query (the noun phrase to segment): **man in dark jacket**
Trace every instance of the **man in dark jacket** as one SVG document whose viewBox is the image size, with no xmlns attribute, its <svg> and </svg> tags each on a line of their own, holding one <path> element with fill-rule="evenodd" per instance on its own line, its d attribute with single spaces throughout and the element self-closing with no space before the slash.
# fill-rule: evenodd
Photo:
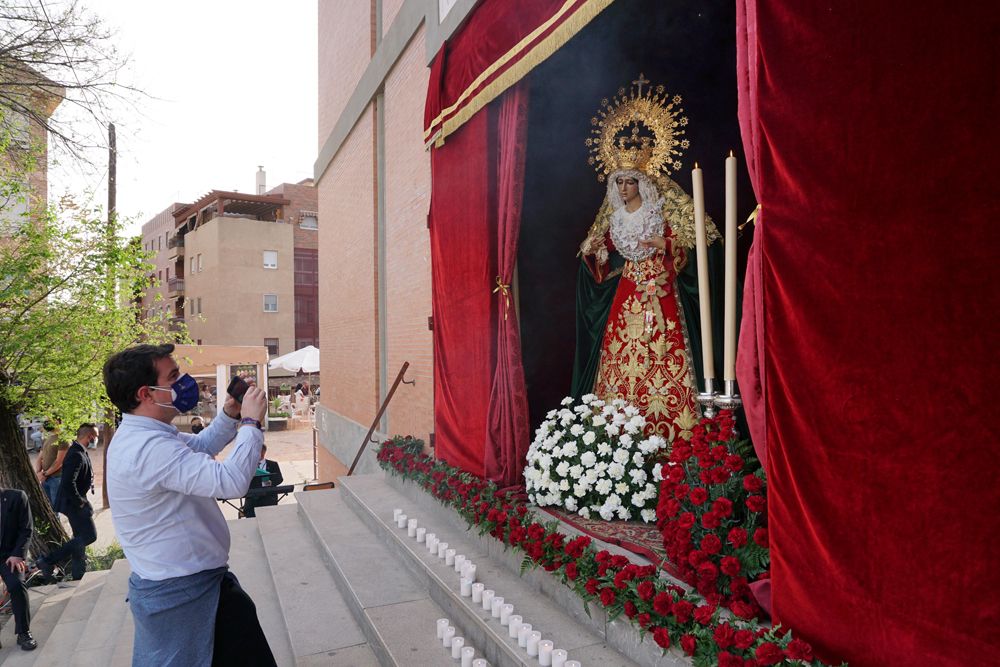
<svg viewBox="0 0 1000 667">
<path fill-rule="evenodd" d="M 30 613 L 25 586 L 20 575 L 27 569 L 24 559 L 25 548 L 32 534 L 33 526 L 27 495 L 23 490 L 0 490 L 0 575 L 11 597 L 18 646 L 27 651 L 34 650 L 38 645 L 29 631 Z"/>
<path fill-rule="evenodd" d="M 266 458 L 267 445 L 262 445 L 260 459 L 254 476 L 251 480 L 249 489 L 276 487 L 281 485 L 283 479 L 278 462 Z M 251 518 L 256 516 L 255 507 L 278 505 L 277 495 L 275 494 L 253 499 L 248 497 L 245 502 L 244 512 L 246 517 Z"/>
<path fill-rule="evenodd" d="M 87 449 L 88 445 L 98 439 L 98 432 L 95 424 L 85 423 L 78 428 L 76 440 L 72 443 L 64 459 L 62 477 L 58 493 L 56 510 L 64 514 L 69 520 L 73 535 L 72 539 L 53 551 L 46 557 L 38 558 L 36 565 L 44 575 L 51 576 L 53 565 L 61 562 L 68 556 L 72 556 L 72 579 L 80 580 L 86 571 L 86 558 L 85 547 L 96 540 L 96 527 L 93 520 L 93 509 L 86 496 L 88 490 L 92 490 L 93 480 L 93 472 Z"/>
</svg>

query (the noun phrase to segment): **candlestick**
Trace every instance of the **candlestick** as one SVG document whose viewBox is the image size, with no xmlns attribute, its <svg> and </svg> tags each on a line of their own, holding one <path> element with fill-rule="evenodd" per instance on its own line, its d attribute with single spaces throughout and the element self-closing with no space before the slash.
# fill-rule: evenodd
<svg viewBox="0 0 1000 667">
<path fill-rule="evenodd" d="M 471 597 L 471 581 L 466 578 L 462 578 L 460 582 L 460 593 L 462 597 Z"/>
<path fill-rule="evenodd" d="M 482 604 L 482 599 L 483 593 L 485 589 L 485 585 L 481 583 L 474 583 L 471 588 L 472 603 Z"/>
<path fill-rule="evenodd" d="M 455 556 L 454 562 L 453 564 L 455 571 L 460 573 L 465 562 L 467 558 L 463 555 L 460 554 Z"/>
<path fill-rule="evenodd" d="M 725 242 L 725 299 L 724 322 L 724 381 L 735 381 L 736 329 L 737 248 L 736 189 L 736 159 L 731 151 L 725 161 L 726 213 L 725 226 L 726 231 Z"/>
<path fill-rule="evenodd" d="M 501 610 L 504 604 L 504 598 L 499 596 L 494 596 L 494 597 L 491 603 L 491 614 L 493 618 L 499 619 L 501 614 Z"/>
<path fill-rule="evenodd" d="M 710 381 L 715 378 L 712 336 L 712 323 L 710 301 L 710 291 L 704 194 L 702 172 L 696 163 L 692 173 L 692 187 L 696 233 L 696 253 L 698 268 L 698 282 L 703 365 L 703 373 L 705 380 L 705 394 L 714 393 Z M 699 401 L 706 405 L 705 416 L 714 416 L 714 403 L 705 404 L 703 397 L 699 395 Z"/>
<path fill-rule="evenodd" d="M 408 519 L 407 524 L 407 535 L 410 537 L 415 537 L 417 528 L 417 519 Z"/>
<path fill-rule="evenodd" d="M 405 528 L 407 525 L 407 516 L 404 514 L 400 514 L 397 518 L 397 527 L 401 528 Z"/>
<path fill-rule="evenodd" d="M 539 664 L 543 667 L 551 667 L 552 661 L 552 654 L 554 646 L 553 642 L 549 640 L 544 640 L 539 642 L 538 647 Z"/>
<path fill-rule="evenodd" d="M 500 611 L 500 622 L 502 626 L 507 626 L 509 622 L 509 619 L 512 614 L 514 610 L 514 605 L 506 603 L 501 606 Z"/>
<path fill-rule="evenodd" d="M 455 549 L 448 549 L 445 553 L 445 561 L 446 565 L 450 566 L 454 566 L 455 556 Z"/>
<path fill-rule="evenodd" d="M 421 544 L 425 539 L 426 529 L 422 527 L 418 527 L 416 530 L 416 541 Z"/>
<path fill-rule="evenodd" d="M 451 648 L 451 655 L 453 659 L 457 660 L 461 658 L 461 651 L 464 646 L 464 637 L 456 637 L 452 639 Z"/>
<path fill-rule="evenodd" d="M 437 639 L 443 639 L 445 631 L 450 625 L 449 619 L 445 618 L 437 620 L 436 624 L 437 634 Z"/>
<path fill-rule="evenodd" d="M 461 667 L 472 667 L 475 654 L 475 648 L 471 647 L 463 647 L 461 654 Z"/>
<path fill-rule="evenodd" d="M 446 557 L 446 553 L 449 547 L 448 542 L 439 542 L 437 547 L 437 551 L 438 557 L 442 559 Z"/>
<path fill-rule="evenodd" d="M 398 522 L 398 518 L 402 513 L 402 509 L 393 509 L 393 521 Z"/>
<path fill-rule="evenodd" d="M 519 630 L 522 624 L 522 616 L 511 614 L 508 619 L 508 636 L 511 638 L 517 638 Z"/>
<path fill-rule="evenodd" d="M 560 649 L 554 649 L 552 652 L 552 658 L 551 667 L 565 667 L 567 662 L 568 654 L 566 650 Z"/>
<path fill-rule="evenodd" d="M 518 630 L 517 638 L 518 640 L 518 644 L 521 648 L 525 648 L 527 644 L 527 640 L 532 631 L 532 625 L 529 623 L 522 623 Z"/>
<path fill-rule="evenodd" d="M 482 606 L 483 610 L 491 611 L 492 607 L 492 602 L 495 595 L 495 591 L 488 589 L 483 591 L 482 596 Z"/>
<path fill-rule="evenodd" d="M 527 655 L 534 657 L 539 655 L 539 644 L 541 640 L 541 633 L 537 631 L 533 631 L 528 635 L 526 647 Z"/>
<path fill-rule="evenodd" d="M 456 634 L 456 629 L 450 625 L 448 628 L 446 628 L 442 637 L 442 642 L 445 648 L 450 648 L 452 641 Z"/>
</svg>

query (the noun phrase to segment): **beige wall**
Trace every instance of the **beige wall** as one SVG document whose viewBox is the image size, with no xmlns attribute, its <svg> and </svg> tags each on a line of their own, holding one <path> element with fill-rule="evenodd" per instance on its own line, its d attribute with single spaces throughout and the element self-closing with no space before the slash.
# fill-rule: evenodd
<svg viewBox="0 0 1000 667">
<path fill-rule="evenodd" d="M 291 225 L 233 217 L 219 217 L 207 223 L 186 235 L 185 262 L 186 321 L 192 339 L 207 345 L 263 345 L 265 338 L 279 338 L 279 355 L 294 351 L 293 229 Z M 263 250 L 275 250 L 278 254 L 278 269 L 263 269 Z M 278 294 L 278 313 L 268 313 L 263 310 L 264 293 Z M 200 253 L 202 257 L 202 271 L 190 272 L 190 262 Z M 196 302 L 201 298 L 201 315 L 196 314 Z"/>
<path fill-rule="evenodd" d="M 167 280 L 175 277 L 175 263 L 173 256 L 175 251 L 168 249 L 167 241 L 174 236 L 174 219 L 171 213 L 182 205 L 174 202 L 143 225 L 142 230 L 142 250 L 155 253 L 149 261 L 153 266 L 151 275 L 160 277 L 158 285 L 148 289 L 142 303 L 143 313 L 148 313 L 150 308 L 164 312 L 168 318 L 173 315 L 173 301 L 169 299 Z"/>
</svg>

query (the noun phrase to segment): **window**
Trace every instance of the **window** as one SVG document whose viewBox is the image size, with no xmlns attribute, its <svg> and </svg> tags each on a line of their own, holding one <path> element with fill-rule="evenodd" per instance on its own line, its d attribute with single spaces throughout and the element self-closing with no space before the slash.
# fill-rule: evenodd
<svg viewBox="0 0 1000 667">
<path fill-rule="evenodd" d="M 157 274 L 157 279 L 158 283 L 162 284 L 162 271 L 158 271 Z"/>
<path fill-rule="evenodd" d="M 165 270 L 166 279 L 169 283 L 170 279 L 170 269 L 168 266 Z"/>
<path fill-rule="evenodd" d="M 197 345 L 202 345 L 202 339 L 197 339 Z"/>
<path fill-rule="evenodd" d="M 302 212 L 300 219 L 300 227 L 304 229 L 314 230 L 318 229 L 318 217 L 316 213 L 312 212 Z"/>
<path fill-rule="evenodd" d="M 267 347 L 269 355 L 277 356 L 279 352 L 279 338 L 264 338 L 264 345 Z"/>
<path fill-rule="evenodd" d="M 263 308 L 264 312 L 278 312 L 278 296 L 275 294 L 264 294 L 263 301 Z"/>
<path fill-rule="evenodd" d="M 268 269 L 278 269 L 278 255 L 277 251 L 269 250 L 265 250 L 263 253 L 263 268 Z"/>
<path fill-rule="evenodd" d="M 198 272 L 199 272 L 203 271 L 203 267 L 202 254 L 198 252 L 197 257 L 197 268 Z"/>
<path fill-rule="evenodd" d="M 202 310 L 202 306 L 201 297 L 198 297 L 196 301 L 197 301 L 197 311 L 199 315 L 201 315 L 203 311 Z"/>
<path fill-rule="evenodd" d="M 196 258 L 192 256 L 190 260 L 190 271 L 188 271 L 192 274 L 196 272 Z"/>
</svg>

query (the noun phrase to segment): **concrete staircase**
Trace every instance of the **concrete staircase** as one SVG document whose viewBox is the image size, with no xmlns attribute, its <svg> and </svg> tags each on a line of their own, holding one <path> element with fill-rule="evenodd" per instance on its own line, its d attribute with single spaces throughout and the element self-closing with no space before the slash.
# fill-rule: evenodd
<svg viewBox="0 0 1000 667">
<path fill-rule="evenodd" d="M 548 574 L 534 570 L 519 576 L 521 558 L 493 540 L 468 531 L 460 517 L 414 486 L 377 474 L 344 478 L 335 490 L 295 494 L 298 503 L 259 508 L 257 518 L 229 522 L 232 538 L 230 567 L 257 605 L 258 616 L 279 666 L 365 667 L 378 665 L 412 667 L 457 665 L 435 634 L 436 619 L 448 618 L 460 636 L 494 667 L 538 666 L 491 614 L 461 595 L 458 574 L 392 522 L 393 508 L 399 508 L 477 565 L 477 580 L 514 604 L 516 613 L 581 664 L 605 667 L 686 667 L 691 663 L 677 651 L 662 655 L 660 649 L 621 620 L 609 621 L 600 607 L 585 609 L 578 597 Z M 76 584 L 31 588 L 32 630 L 40 646 L 35 652 L 23 652 L 16 646 L 12 621 L 0 631 L 0 666 L 96 666 L 127 667 L 131 662 L 133 623 L 126 605 L 128 562 L 118 560 L 110 571 L 89 573 Z"/>
</svg>

